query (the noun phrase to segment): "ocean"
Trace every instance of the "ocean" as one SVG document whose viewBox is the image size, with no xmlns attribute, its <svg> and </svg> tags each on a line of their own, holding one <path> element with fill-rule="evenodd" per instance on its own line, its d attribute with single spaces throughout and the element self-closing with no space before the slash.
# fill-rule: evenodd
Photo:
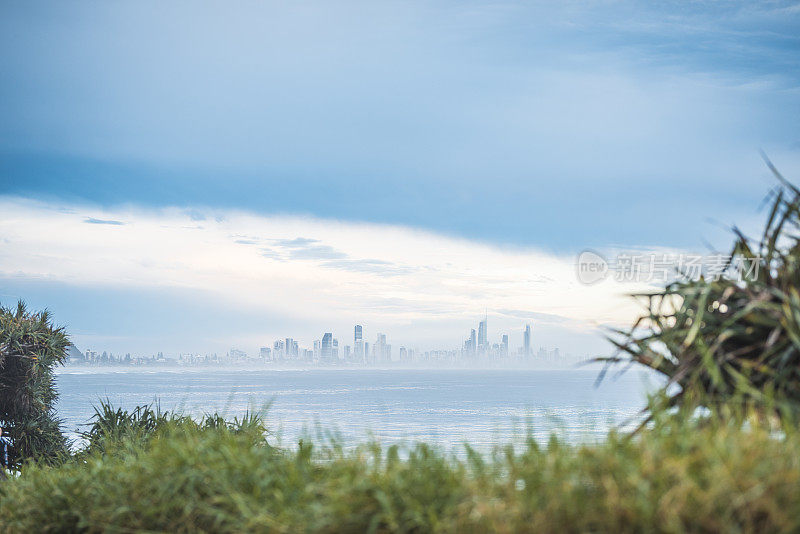
<svg viewBox="0 0 800 534">
<path fill-rule="evenodd" d="M 124 408 L 158 401 L 162 408 L 196 416 L 217 411 L 228 417 L 240 416 L 248 410 L 264 410 L 274 445 L 288 446 L 307 436 L 335 438 L 347 447 L 374 438 L 385 444 L 425 441 L 450 450 L 467 441 L 479 449 L 520 441 L 529 435 L 545 441 L 553 432 L 570 441 L 593 440 L 605 434 L 610 427 L 621 424 L 635 416 L 645 404 L 646 394 L 657 386 L 657 379 L 641 370 L 631 370 L 619 376 L 610 375 L 597 387 L 598 370 L 582 369 L 567 370 L 337 369 L 280 370 L 257 368 L 131 368 L 68 366 L 58 371 L 57 382 L 60 395 L 57 410 L 72 438 L 90 419 L 101 399 Z"/>
</svg>

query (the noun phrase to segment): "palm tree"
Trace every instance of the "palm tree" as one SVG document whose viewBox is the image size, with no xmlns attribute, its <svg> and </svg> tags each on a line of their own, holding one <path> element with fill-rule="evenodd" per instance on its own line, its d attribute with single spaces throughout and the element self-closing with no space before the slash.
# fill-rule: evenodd
<svg viewBox="0 0 800 534">
<path fill-rule="evenodd" d="M 0 423 L 12 442 L 10 458 L 15 468 L 28 459 L 50 463 L 60 460 L 67 451 L 67 443 L 55 413 L 54 406 L 57 396 L 53 371 L 56 366 L 65 363 L 69 341 L 63 328 L 53 326 L 50 313 L 46 310 L 35 313 L 28 311 L 24 303 L 20 301 L 15 309 L 0 307 Z"/>
</svg>

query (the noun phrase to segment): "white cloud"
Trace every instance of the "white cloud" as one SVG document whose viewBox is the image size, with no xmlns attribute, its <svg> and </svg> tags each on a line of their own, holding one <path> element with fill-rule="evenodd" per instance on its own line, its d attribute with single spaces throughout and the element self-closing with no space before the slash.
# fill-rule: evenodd
<svg viewBox="0 0 800 534">
<path fill-rule="evenodd" d="M 503 248 L 399 226 L 375 225 L 286 216 L 260 216 L 238 211 L 122 208 L 106 209 L 48 204 L 9 197 L 0 199 L 0 233 L 5 241 L 0 251 L 0 276 L 106 288 L 174 288 L 201 292 L 229 305 L 299 319 L 318 329 L 361 322 L 397 329 L 422 340 L 458 343 L 458 336 L 487 308 L 494 327 L 519 329 L 528 321 L 586 333 L 602 323 L 628 324 L 640 309 L 625 294 L 646 288 L 642 285 L 622 284 L 610 280 L 591 287 L 577 282 L 573 257 L 552 255 L 535 249 Z M 116 224 L 86 223 L 100 220 Z"/>
</svg>

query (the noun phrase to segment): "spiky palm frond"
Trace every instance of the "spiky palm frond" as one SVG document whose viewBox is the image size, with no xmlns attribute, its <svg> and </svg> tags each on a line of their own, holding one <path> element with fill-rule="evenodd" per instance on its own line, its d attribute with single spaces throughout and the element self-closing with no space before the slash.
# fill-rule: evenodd
<svg viewBox="0 0 800 534">
<path fill-rule="evenodd" d="M 66 453 L 66 440 L 60 430 L 60 423 L 56 417 L 54 406 L 57 399 L 57 392 L 55 387 L 54 368 L 64 362 L 69 341 L 63 328 L 53 326 L 51 314 L 46 310 L 39 312 L 29 312 L 21 300 L 15 308 L 0 308 L 0 423 L 12 441 L 11 456 L 16 466 L 28 459 L 54 461 Z"/>
<path fill-rule="evenodd" d="M 681 279 L 654 293 L 638 296 L 647 299 L 646 313 L 630 328 L 611 340 L 618 350 L 615 356 L 599 359 L 610 364 L 641 364 L 666 376 L 672 393 L 666 396 L 669 406 L 714 408 L 722 404 L 735 403 L 800 414 L 800 191 L 782 176 L 767 160 L 779 183 L 770 196 L 772 203 L 765 229 L 759 240 L 751 240 L 734 227 L 735 241 L 731 254 L 732 262 L 744 262 L 756 268 L 744 279 L 729 278 L 692 280 Z"/>
</svg>

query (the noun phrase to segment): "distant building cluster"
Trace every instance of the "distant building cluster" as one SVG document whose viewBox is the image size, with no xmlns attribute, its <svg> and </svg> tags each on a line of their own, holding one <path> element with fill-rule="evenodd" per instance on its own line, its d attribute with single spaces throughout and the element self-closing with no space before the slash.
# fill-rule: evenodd
<svg viewBox="0 0 800 534">
<path fill-rule="evenodd" d="M 137 355 L 133 356 L 129 353 L 121 354 L 116 354 L 105 351 L 101 353 L 88 349 L 82 353 L 73 345 L 68 346 L 68 357 L 67 359 L 69 363 L 85 363 L 95 365 L 116 365 L 120 364 L 129 365 L 144 365 L 156 363 L 166 363 L 167 360 L 162 352 L 153 355 L 145 356 Z"/>
<path fill-rule="evenodd" d="M 266 362 L 274 362 L 285 363 L 298 362 L 311 364 L 330 365 L 345 363 L 366 365 L 392 363 L 393 359 L 391 345 L 387 343 L 386 334 L 378 333 L 375 342 L 371 345 L 363 340 L 363 325 L 354 325 L 353 344 L 342 345 L 330 332 L 324 333 L 321 339 L 313 342 L 312 348 L 299 348 L 297 341 L 290 338 L 276 340 L 271 347 L 261 347 L 258 354 L 258 358 Z M 413 357 L 413 351 L 401 346 L 400 351 L 401 361 L 407 361 L 410 353 Z"/>
<path fill-rule="evenodd" d="M 354 325 L 352 343 L 343 344 L 330 332 L 326 332 L 309 347 L 300 347 L 298 341 L 289 337 L 276 340 L 269 346 L 262 347 L 254 355 L 233 347 L 225 354 L 202 354 L 185 353 L 178 355 L 177 362 L 183 365 L 195 365 L 237 363 L 252 363 L 321 366 L 351 365 L 356 366 L 381 366 L 394 364 L 453 365 L 463 364 L 470 365 L 485 363 L 563 363 L 565 359 L 557 348 L 548 350 L 541 346 L 535 354 L 532 347 L 532 334 L 531 325 L 527 324 L 522 332 L 523 344 L 513 351 L 509 346 L 509 334 L 504 333 L 490 340 L 488 314 L 479 322 L 477 331 L 471 328 L 469 337 L 465 339 L 459 349 L 421 351 L 401 345 L 395 354 L 385 334 L 378 332 L 374 342 L 370 343 L 364 340 L 364 329 L 362 325 Z M 71 346 L 70 363 L 86 363 L 96 365 L 117 364 L 141 365 L 173 361 L 164 357 L 163 353 L 145 357 L 127 354 L 123 356 L 86 350 L 83 354 Z"/>
<path fill-rule="evenodd" d="M 500 360 L 509 358 L 509 338 L 507 334 L 502 334 L 498 343 L 490 343 L 488 332 L 488 317 L 485 316 L 479 324 L 477 335 L 475 329 L 471 330 L 469 338 L 464 341 L 461 357 L 465 359 L 483 359 Z M 529 340 L 530 326 L 526 326 L 526 339 Z"/>
</svg>

